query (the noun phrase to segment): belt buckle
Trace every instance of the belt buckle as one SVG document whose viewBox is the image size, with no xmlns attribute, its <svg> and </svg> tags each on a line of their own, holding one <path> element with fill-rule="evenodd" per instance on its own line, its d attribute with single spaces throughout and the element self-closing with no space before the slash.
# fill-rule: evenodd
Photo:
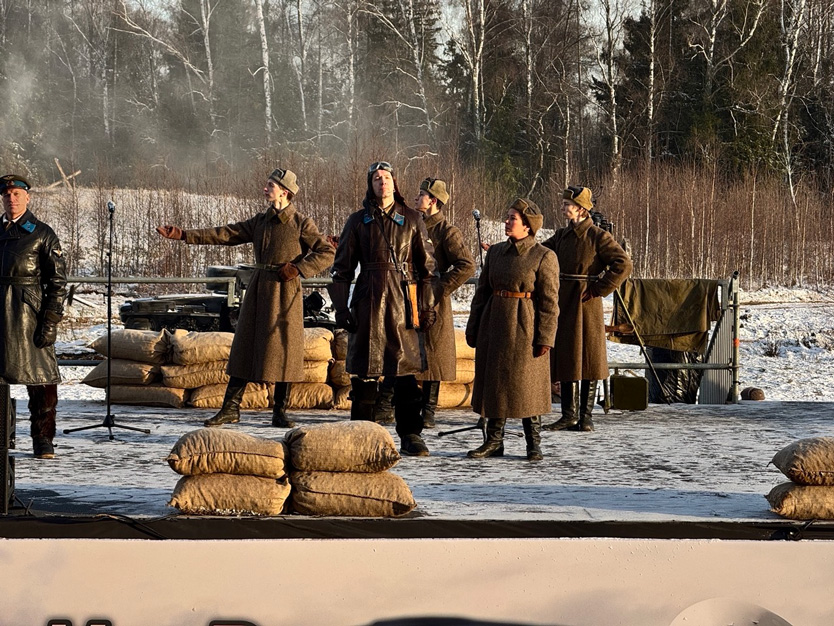
<svg viewBox="0 0 834 626">
<path fill-rule="evenodd" d="M 503 290 L 499 290 L 499 296 L 502 297 L 508 297 L 509 291 L 502 289 Z"/>
</svg>

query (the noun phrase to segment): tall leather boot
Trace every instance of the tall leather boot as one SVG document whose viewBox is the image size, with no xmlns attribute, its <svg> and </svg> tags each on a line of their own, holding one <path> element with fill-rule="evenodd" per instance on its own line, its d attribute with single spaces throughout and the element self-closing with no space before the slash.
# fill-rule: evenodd
<svg viewBox="0 0 834 626">
<path fill-rule="evenodd" d="M 592 419 L 592 412 L 596 400 L 597 380 L 582 380 L 580 387 L 580 416 L 578 430 L 586 432 L 594 431 L 594 425 Z"/>
<path fill-rule="evenodd" d="M 33 441 L 33 457 L 40 459 L 51 459 L 55 457 L 53 442 L 56 430 L 57 397 L 57 384 L 49 384 L 47 385 L 27 385 L 29 400 L 28 406 L 30 414 L 30 431 Z"/>
<path fill-rule="evenodd" d="M 288 403 L 290 383 L 284 382 L 276 382 L 274 392 L 274 401 L 272 419 L 272 426 L 282 428 L 291 428 L 295 426 L 295 422 L 291 421 L 287 418 L 286 408 Z"/>
<path fill-rule="evenodd" d="M 486 440 L 481 446 L 467 453 L 468 458 L 484 458 L 494 456 L 503 456 L 504 452 L 503 438 L 506 418 L 488 418 L 486 424 L 486 431 L 487 435 Z"/>
<path fill-rule="evenodd" d="M 377 387 L 375 403 L 373 415 L 373 421 L 382 424 L 393 423 L 395 419 L 394 414 L 394 384 L 393 377 L 386 376 L 381 379 Z"/>
<path fill-rule="evenodd" d="M 394 411 L 396 423 L 396 431 L 401 439 L 400 453 L 409 456 L 429 456 L 430 452 L 421 436 L 423 425 L 421 413 L 422 403 L 422 394 L 419 384 L 413 375 L 399 376 L 394 379 Z"/>
<path fill-rule="evenodd" d="M 220 426 L 226 424 L 238 423 L 240 420 L 240 406 L 247 384 L 245 379 L 230 377 L 225 394 L 222 407 L 218 413 L 212 418 L 205 420 L 204 425 L 210 427 Z"/>
<path fill-rule="evenodd" d="M 440 381 L 423 381 L 422 386 L 422 412 L 423 428 L 434 428 L 436 424 L 435 421 L 435 414 L 439 396 Z"/>
<path fill-rule="evenodd" d="M 374 421 L 375 403 L 377 395 L 377 381 L 374 379 L 365 379 L 357 377 L 351 377 L 351 390 L 350 394 L 351 402 L 351 408 L 350 419 L 354 421 Z"/>
<path fill-rule="evenodd" d="M 541 420 L 540 416 L 534 416 L 530 418 L 522 418 L 522 424 L 525 436 L 527 457 L 528 461 L 541 461 L 543 457 L 540 446 L 541 440 Z"/>
<path fill-rule="evenodd" d="M 555 422 L 542 427 L 546 430 L 554 431 L 563 430 L 577 430 L 579 422 L 579 381 L 561 381 L 561 394 L 560 398 L 561 412 L 561 418 Z"/>
</svg>

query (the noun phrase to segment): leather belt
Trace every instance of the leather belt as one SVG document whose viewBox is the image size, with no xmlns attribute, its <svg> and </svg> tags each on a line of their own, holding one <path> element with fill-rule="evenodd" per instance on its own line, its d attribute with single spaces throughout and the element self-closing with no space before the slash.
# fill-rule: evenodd
<svg viewBox="0 0 834 626">
<path fill-rule="evenodd" d="M 256 269 L 276 272 L 281 270 L 283 264 L 279 265 L 275 265 L 259 263 L 255 263 L 251 265 Z"/>
<path fill-rule="evenodd" d="M 534 292 L 514 292 L 506 290 L 495 290 L 494 295 L 507 298 L 532 299 Z"/>
<path fill-rule="evenodd" d="M 592 275 L 572 274 L 560 273 L 559 276 L 560 280 L 566 280 L 585 281 L 594 282 L 600 280 L 600 275 Z"/>
<path fill-rule="evenodd" d="M 400 272 L 401 271 L 412 272 L 412 266 L 408 263 L 404 263 L 401 265 L 396 265 L 390 262 L 370 262 L 372 263 L 363 264 L 363 268 L 370 270 L 384 270 Z"/>
<path fill-rule="evenodd" d="M 0 285 L 40 285 L 40 279 L 36 277 L 0 277 Z"/>
</svg>

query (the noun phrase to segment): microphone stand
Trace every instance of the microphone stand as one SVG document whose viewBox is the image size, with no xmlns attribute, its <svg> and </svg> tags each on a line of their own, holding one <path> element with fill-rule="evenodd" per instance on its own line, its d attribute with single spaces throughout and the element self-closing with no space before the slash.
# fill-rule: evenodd
<svg viewBox="0 0 834 626">
<path fill-rule="evenodd" d="M 483 269 L 483 253 L 481 233 L 480 222 L 480 216 L 477 210 L 472 212 L 476 222 L 476 227 L 478 243 L 479 256 L 479 260 L 480 268 Z"/>
<path fill-rule="evenodd" d="M 109 241 L 107 255 L 107 347 L 106 402 L 106 415 L 102 423 L 93 425 L 63 430 L 64 434 L 90 429 L 104 427 L 108 429 L 109 439 L 114 440 L 112 428 L 120 428 L 150 434 L 150 430 L 115 423 L 115 419 L 111 412 L 111 339 L 112 317 L 112 252 L 114 229 L 114 215 L 116 207 L 112 201 L 108 201 L 107 206 L 109 214 Z"/>
</svg>

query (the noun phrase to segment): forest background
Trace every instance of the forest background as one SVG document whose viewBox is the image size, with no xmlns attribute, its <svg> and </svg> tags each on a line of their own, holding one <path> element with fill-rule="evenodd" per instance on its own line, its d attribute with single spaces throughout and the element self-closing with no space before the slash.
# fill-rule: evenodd
<svg viewBox="0 0 834 626">
<path fill-rule="evenodd" d="M 476 247 L 472 210 L 499 220 L 514 196 L 528 196 L 545 208 L 549 228 L 560 226 L 561 190 L 569 183 L 592 187 L 600 209 L 631 246 L 638 277 L 726 277 L 739 269 L 743 287 L 831 285 L 834 280 L 834 8 L 829 0 L 449 0 L 53 0 L 0 0 L 0 170 L 29 176 L 38 189 L 34 209 L 60 232 L 72 273 L 104 274 L 108 199 L 116 199 L 120 210 L 113 269 L 116 275 L 201 275 L 206 263 L 235 263 L 237 254 L 223 249 L 164 245 L 152 230 L 159 223 L 199 227 L 244 219 L 258 209 L 265 176 L 278 164 L 298 172 L 302 190 L 297 203 L 328 234 L 336 234 L 364 195 L 368 163 L 386 159 L 396 166 L 401 191 L 410 201 L 423 177 L 442 177 L 450 183 L 452 200 L 446 212 Z M 65 172 L 71 178 L 47 190 Z"/>
</svg>

